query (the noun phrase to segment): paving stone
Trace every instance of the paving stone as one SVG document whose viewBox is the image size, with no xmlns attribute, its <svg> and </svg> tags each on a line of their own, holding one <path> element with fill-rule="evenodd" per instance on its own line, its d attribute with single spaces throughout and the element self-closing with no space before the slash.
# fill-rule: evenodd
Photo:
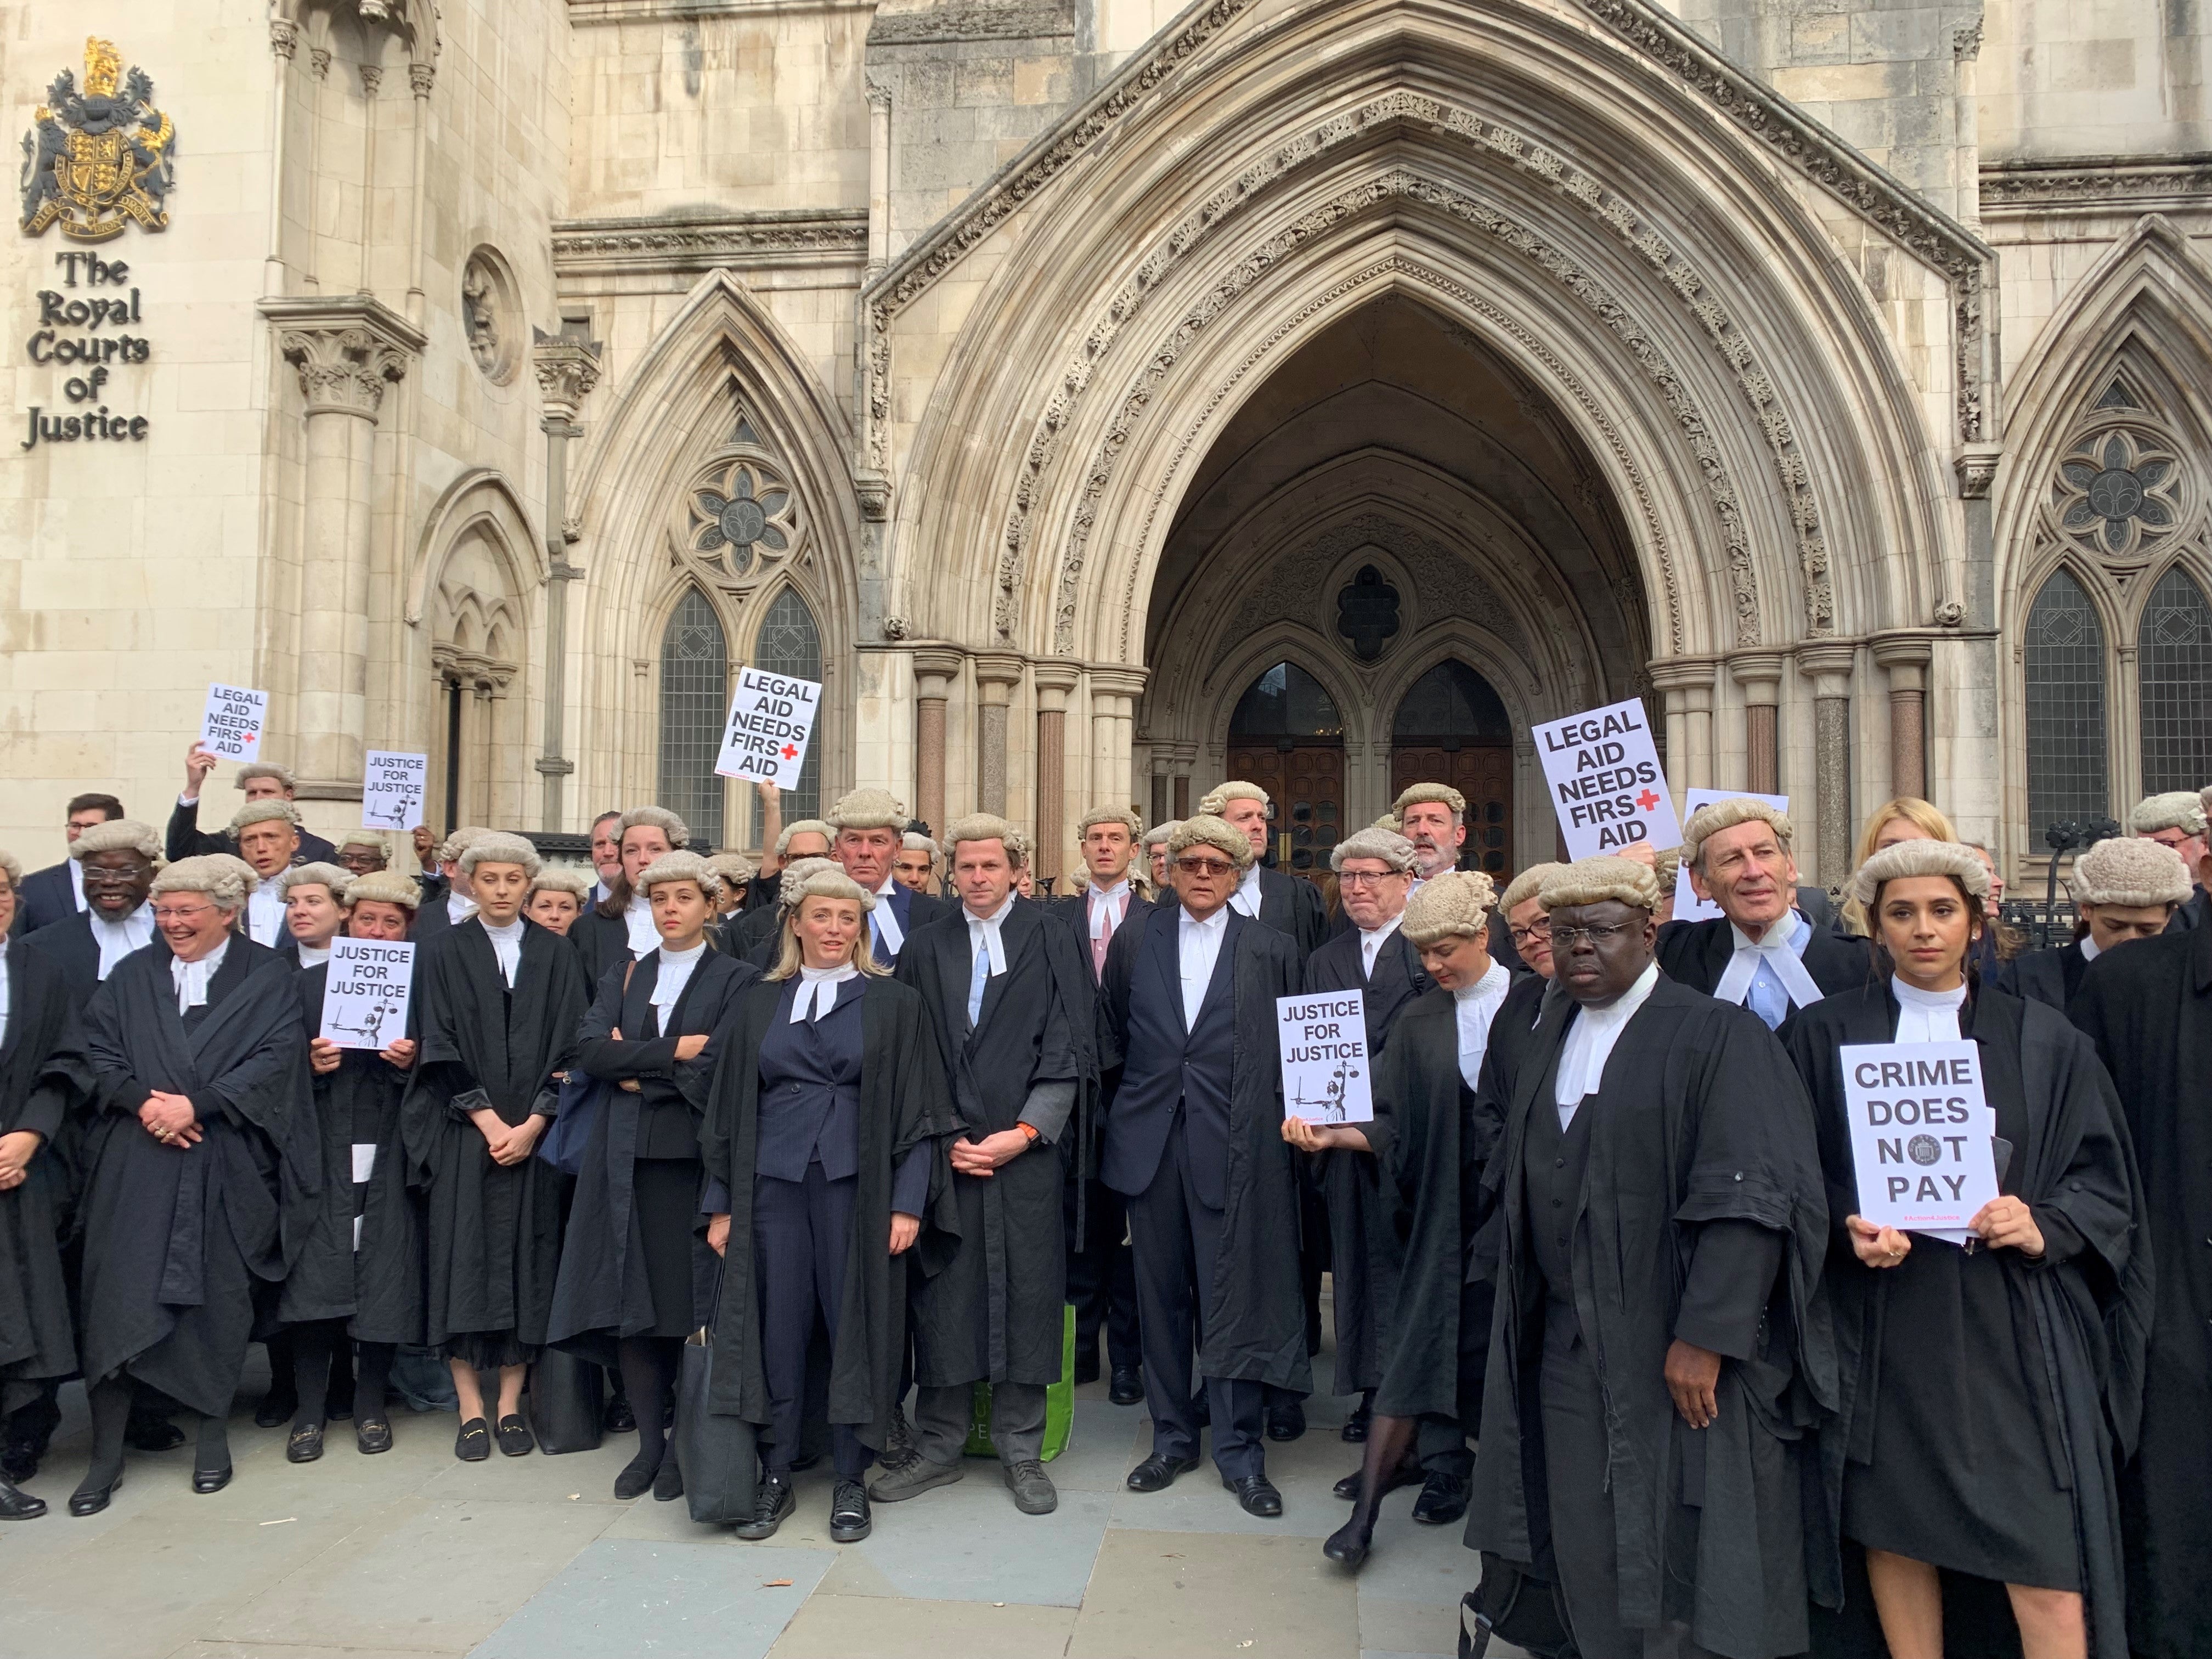
<svg viewBox="0 0 2212 1659">
<path fill-rule="evenodd" d="M 698 1545 L 627 1539 L 599 1539 L 578 1555 L 473 1654 L 477 1659 L 599 1659 L 609 1654 L 714 1656 L 714 1659 L 763 1659 L 812 1590 L 828 1564 L 820 1552 L 759 1546 L 741 1552 L 715 1544 Z"/>
<path fill-rule="evenodd" d="M 769 1659 L 936 1659 L 956 1654 L 962 1659 L 1034 1659 L 1065 1652 L 1078 1615 L 1073 1609 L 1009 1603 L 1002 1607 L 915 1600 L 885 1600 L 827 1592 L 827 1579 L 823 1589 L 808 1600 L 769 1652 Z"/>
<path fill-rule="evenodd" d="M 1350 1581 L 1327 1564 L 1308 1540 L 1115 1529 L 1107 1535 L 1067 1651 L 1070 1659 L 1215 1659 L 1249 1650 L 1255 1659 L 1342 1659 L 1358 1650 L 1354 1589 Z"/>
</svg>

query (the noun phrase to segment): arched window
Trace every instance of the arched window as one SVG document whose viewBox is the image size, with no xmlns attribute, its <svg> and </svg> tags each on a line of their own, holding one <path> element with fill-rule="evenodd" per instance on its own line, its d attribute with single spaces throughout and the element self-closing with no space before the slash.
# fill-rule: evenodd
<svg viewBox="0 0 2212 1659">
<path fill-rule="evenodd" d="M 2109 810 L 2105 643 L 2097 612 L 2075 576 L 2062 568 L 2045 581 L 2029 616 L 2025 647 L 2029 831 L 2035 843 L 2051 823 L 2106 816 Z"/>
<path fill-rule="evenodd" d="M 1342 725 L 1337 708 L 1325 688 L 1303 668 L 1286 661 L 1276 665 L 1255 678 L 1240 700 L 1231 719 L 1231 740 L 1257 738 L 1341 738 Z"/>
<path fill-rule="evenodd" d="M 1394 721 L 1394 743 L 1437 744 L 1455 739 L 1466 742 L 1512 742 L 1512 723 L 1503 702 L 1487 682 L 1464 663 L 1450 659 L 1431 668 L 1410 687 L 1400 702 Z"/>
<path fill-rule="evenodd" d="M 787 586 L 771 604 L 762 623 L 753 654 L 753 665 L 761 671 L 819 682 L 824 678 L 820 633 L 811 611 L 796 590 Z M 825 736 L 818 721 L 810 740 L 798 784 L 781 796 L 781 821 L 787 825 L 803 818 L 819 817 L 821 810 L 821 752 Z M 759 820 L 756 815 L 753 840 L 759 840 Z"/>
<path fill-rule="evenodd" d="M 1279 866 L 1310 875 L 1327 873 L 1328 853 L 1340 836 L 1344 771 L 1342 720 L 1334 701 L 1319 681 L 1296 664 L 1282 661 L 1261 673 L 1248 688 L 1231 716 L 1226 757 L 1229 777 L 1257 782 L 1275 800 L 1274 855 Z"/>
<path fill-rule="evenodd" d="M 1406 690 L 1393 717 L 1392 793 L 1419 782 L 1443 782 L 1459 790 L 1468 804 L 1462 866 L 1501 874 L 1510 867 L 1513 783 L 1513 724 L 1504 704 L 1487 681 L 1463 662 L 1450 659 L 1437 664 Z"/>
<path fill-rule="evenodd" d="M 2212 609 L 2201 589 L 2187 573 L 2177 566 L 2160 578 L 2150 594 L 2138 629 L 2142 794 L 2199 788 L 2212 779 Z"/>
<path fill-rule="evenodd" d="M 721 623 L 704 595 L 696 587 L 687 590 L 665 627 L 661 655 L 659 802 L 686 821 L 694 848 L 707 851 L 723 845 L 725 781 L 714 771 L 729 696 L 728 653 Z"/>
</svg>

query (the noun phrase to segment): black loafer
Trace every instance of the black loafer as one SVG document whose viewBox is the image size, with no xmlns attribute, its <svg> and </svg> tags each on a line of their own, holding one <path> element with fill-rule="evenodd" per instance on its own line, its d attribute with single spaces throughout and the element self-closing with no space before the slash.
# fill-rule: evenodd
<svg viewBox="0 0 2212 1659">
<path fill-rule="evenodd" d="M 194 1469 L 191 1479 L 191 1491 L 198 1495 L 211 1495 L 223 1490 L 231 1482 L 234 1473 L 234 1465 L 227 1463 L 219 1469 Z"/>
<path fill-rule="evenodd" d="M 1290 1442 L 1299 1438 L 1306 1432 L 1307 1424 L 1302 1403 L 1293 1402 L 1267 1407 L 1266 1413 L 1266 1432 L 1268 1439 L 1278 1442 Z"/>
<path fill-rule="evenodd" d="M 1425 1474 L 1418 1463 L 1401 1465 L 1384 1478 L 1378 1498 L 1403 1487 L 1422 1483 Z M 1346 1501 L 1357 1501 L 1363 1472 L 1356 1470 L 1335 1484 L 1333 1490 L 1336 1497 Z"/>
<path fill-rule="evenodd" d="M 83 1517 L 97 1514 L 108 1507 L 113 1492 L 124 1483 L 124 1475 L 119 1471 L 113 1480 L 103 1487 L 80 1487 L 68 1500 L 69 1512 L 74 1516 Z"/>
<path fill-rule="evenodd" d="M 741 1540 L 757 1540 L 767 1539 L 775 1533 L 782 1521 L 795 1510 L 795 1492 L 788 1477 L 772 1474 L 763 1477 L 757 1489 L 754 1519 L 734 1528 L 734 1535 Z"/>
<path fill-rule="evenodd" d="M 634 1431 L 636 1426 L 635 1413 L 627 1398 L 617 1395 L 608 1402 L 602 1422 L 606 1431 L 617 1433 Z"/>
<path fill-rule="evenodd" d="M 1234 1480 L 1224 1475 L 1223 1486 L 1237 1493 L 1241 1507 L 1248 1513 L 1260 1518 L 1279 1518 L 1284 1511 L 1280 1494 L 1263 1474 Z"/>
<path fill-rule="evenodd" d="M 34 1479 L 40 1468 L 40 1454 L 31 1447 L 17 1443 L 10 1443 L 0 1454 L 0 1479 L 13 1484 L 19 1484 Z"/>
<path fill-rule="evenodd" d="M 273 1391 L 255 1408 L 254 1421 L 256 1427 L 267 1429 L 284 1426 L 291 1422 L 297 1413 L 299 1402 L 295 1393 L 289 1391 L 279 1393 Z"/>
<path fill-rule="evenodd" d="M 49 1510 L 45 1499 L 21 1492 L 6 1480 L 0 1480 L 0 1521 L 22 1521 L 43 1516 Z"/>
<path fill-rule="evenodd" d="M 670 1502 L 683 1496 L 684 1488 L 679 1463 L 672 1448 L 665 1455 L 653 1482 L 653 1495 L 657 1501 Z"/>
<path fill-rule="evenodd" d="M 389 1451 L 394 1443 L 392 1429 L 389 1421 L 380 1418 L 371 1417 L 361 1419 L 355 1425 L 357 1450 L 364 1455 L 376 1455 Z"/>
<path fill-rule="evenodd" d="M 185 1443 L 186 1436 L 183 1429 L 166 1418 L 150 1414 L 130 1418 L 126 1423 L 125 1443 L 131 1449 L 143 1452 L 159 1453 L 175 1449 Z M 280 1426 L 290 1421 L 295 1407 L 287 1410 L 276 1421 L 262 1426 Z"/>
<path fill-rule="evenodd" d="M 1139 1492 L 1152 1492 L 1168 1489 L 1180 1474 L 1192 1471 L 1200 1466 L 1200 1459 L 1195 1456 L 1182 1459 L 1170 1459 L 1158 1453 L 1144 1460 L 1130 1472 L 1126 1483 L 1129 1490 Z"/>
<path fill-rule="evenodd" d="M 1364 1443 L 1368 1437 L 1371 1421 L 1371 1410 L 1363 1403 L 1347 1419 L 1340 1430 L 1340 1439 L 1346 1443 Z"/>
<path fill-rule="evenodd" d="M 528 1455 L 535 1448 L 534 1439 L 526 1419 L 518 1413 L 499 1419 L 495 1433 L 500 1450 L 508 1456 Z"/>
<path fill-rule="evenodd" d="M 647 1466 L 641 1456 L 632 1459 L 617 1474 L 613 1484 L 613 1496 L 618 1501 L 628 1501 L 638 1498 L 652 1488 L 658 1473 L 658 1466 Z"/>
<path fill-rule="evenodd" d="M 1348 1522 L 1324 1542 L 1322 1552 L 1327 1559 L 1354 1570 L 1362 1565 L 1371 1547 L 1371 1529 L 1359 1528 L 1355 1522 Z"/>
<path fill-rule="evenodd" d="M 1440 1473 L 1430 1475 L 1413 1507 L 1413 1519 L 1428 1525 L 1446 1525 L 1463 1518 L 1469 1502 L 1469 1484 L 1455 1474 Z"/>
<path fill-rule="evenodd" d="M 1113 1370 L 1109 1382 L 1109 1396 L 1110 1402 L 1120 1407 L 1141 1403 L 1146 1396 L 1141 1370 L 1134 1367 L 1117 1367 Z"/>
<path fill-rule="evenodd" d="M 834 1542 L 850 1543 L 865 1540 L 872 1531 L 870 1502 L 864 1486 L 860 1481 L 839 1480 L 835 1489 L 831 1510 L 830 1536 Z"/>
<path fill-rule="evenodd" d="M 319 1460 L 325 1453 L 325 1428 L 319 1425 L 311 1425 L 294 1429 L 288 1440 L 286 1455 L 289 1462 L 303 1463 Z"/>
<path fill-rule="evenodd" d="M 469 1419 L 459 1425 L 455 1443 L 455 1455 L 459 1461 L 471 1462 L 487 1461 L 490 1454 L 491 1438 L 489 1427 L 483 1417 Z"/>
</svg>

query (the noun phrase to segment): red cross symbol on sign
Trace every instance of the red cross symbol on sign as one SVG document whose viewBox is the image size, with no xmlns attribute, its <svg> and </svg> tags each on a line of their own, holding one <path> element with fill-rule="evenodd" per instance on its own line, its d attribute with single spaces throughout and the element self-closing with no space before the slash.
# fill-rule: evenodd
<svg viewBox="0 0 2212 1659">
<path fill-rule="evenodd" d="M 1660 798 L 1648 787 L 1635 798 L 1637 804 L 1642 811 L 1648 812 L 1653 810 L 1658 803 Z"/>
<path fill-rule="evenodd" d="M 257 740 L 258 734 L 249 732 L 244 735 L 241 739 L 244 744 L 250 744 Z"/>
<path fill-rule="evenodd" d="M 787 744 L 782 749 L 781 752 L 783 758 L 787 760 L 795 757 L 798 752 L 795 745 Z"/>
</svg>

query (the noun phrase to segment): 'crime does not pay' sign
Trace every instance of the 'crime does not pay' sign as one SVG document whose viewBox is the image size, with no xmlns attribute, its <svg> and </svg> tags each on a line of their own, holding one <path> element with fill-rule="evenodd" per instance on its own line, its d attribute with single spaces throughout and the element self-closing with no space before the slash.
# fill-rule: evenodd
<svg viewBox="0 0 2212 1659">
<path fill-rule="evenodd" d="M 720 775 L 774 784 L 780 791 L 797 785 L 820 702 L 821 684 L 748 668 L 741 669 L 715 769 Z"/>
<path fill-rule="evenodd" d="M 1986 1103 L 1977 1043 L 1963 1041 L 1917 1043 L 1848 1045 L 1839 1048 L 1861 1215 L 1868 1222 L 1962 1240 L 1971 1218 L 1998 1194 L 1994 1151 L 1995 1115 Z"/>
<path fill-rule="evenodd" d="M 1531 727 L 1571 860 L 1612 853 L 1643 841 L 1661 850 L 1680 844 L 1680 825 L 1640 698 L 1630 700 Z"/>
</svg>

